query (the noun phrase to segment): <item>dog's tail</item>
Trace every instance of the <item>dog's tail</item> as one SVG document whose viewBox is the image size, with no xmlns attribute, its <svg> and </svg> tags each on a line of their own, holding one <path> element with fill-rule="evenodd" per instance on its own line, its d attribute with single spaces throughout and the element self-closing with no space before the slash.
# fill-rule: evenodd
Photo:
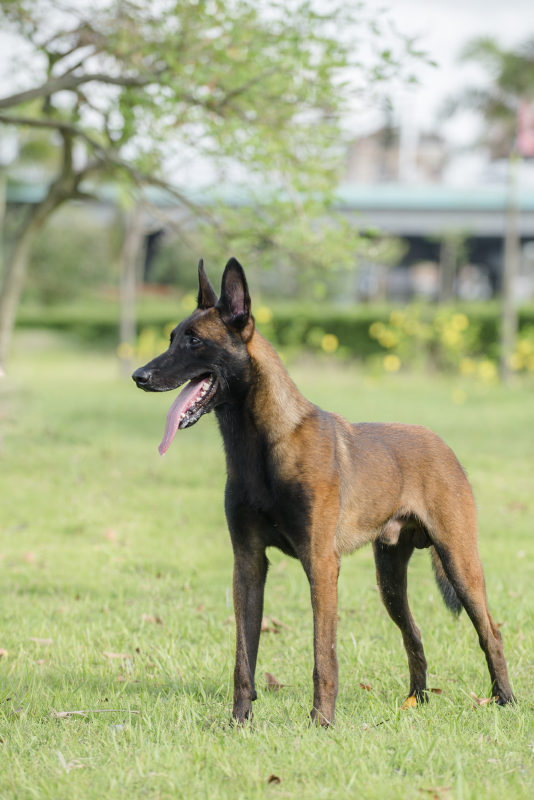
<svg viewBox="0 0 534 800">
<path fill-rule="evenodd" d="M 454 614 L 458 616 L 463 608 L 460 600 L 449 580 L 446 574 L 440 557 L 435 547 L 432 545 L 430 549 L 433 569 L 436 580 L 446 606 Z"/>
</svg>

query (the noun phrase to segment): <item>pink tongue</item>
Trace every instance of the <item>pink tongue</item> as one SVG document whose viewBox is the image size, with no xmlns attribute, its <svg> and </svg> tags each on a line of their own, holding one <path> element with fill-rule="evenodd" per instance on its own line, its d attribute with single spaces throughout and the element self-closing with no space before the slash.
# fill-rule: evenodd
<svg viewBox="0 0 534 800">
<path fill-rule="evenodd" d="M 167 415 L 165 430 L 162 441 L 158 448 L 160 455 L 164 455 L 171 443 L 178 429 L 181 419 L 181 414 L 195 402 L 200 395 L 202 385 L 206 379 L 206 375 L 196 380 L 191 380 L 181 391 L 173 403 Z"/>
</svg>

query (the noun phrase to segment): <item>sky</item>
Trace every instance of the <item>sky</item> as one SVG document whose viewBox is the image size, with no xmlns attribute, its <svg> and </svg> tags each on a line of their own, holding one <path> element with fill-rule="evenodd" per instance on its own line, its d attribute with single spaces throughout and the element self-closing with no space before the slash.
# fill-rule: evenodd
<svg viewBox="0 0 534 800">
<path fill-rule="evenodd" d="M 428 129 L 435 125 L 439 109 L 448 95 L 457 94 L 464 85 L 481 83 L 485 75 L 476 64 L 459 63 L 458 56 L 464 44 L 473 37 L 486 36 L 494 37 L 502 46 L 513 47 L 530 36 L 534 37 L 534 0 L 388 0 L 368 0 L 367 6 L 378 10 L 384 8 L 403 34 L 418 35 L 420 45 L 438 64 L 437 68 L 421 65 L 415 69 L 420 84 L 412 90 L 397 95 L 397 105 L 406 107 L 405 115 L 411 117 L 419 128 Z M 459 122 L 448 123 L 444 131 L 454 143 L 467 143 L 475 132 L 475 127 L 464 119 Z"/>
</svg>

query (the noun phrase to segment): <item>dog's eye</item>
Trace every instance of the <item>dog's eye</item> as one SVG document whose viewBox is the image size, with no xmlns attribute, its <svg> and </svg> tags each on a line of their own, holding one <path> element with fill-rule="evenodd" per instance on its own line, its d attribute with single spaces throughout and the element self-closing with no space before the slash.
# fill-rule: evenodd
<svg viewBox="0 0 534 800">
<path fill-rule="evenodd" d="M 193 346 L 197 346 L 201 344 L 201 339 L 200 339 L 194 335 L 194 334 L 191 330 L 187 330 L 185 334 L 189 337 L 189 341 L 188 343 Z"/>
</svg>

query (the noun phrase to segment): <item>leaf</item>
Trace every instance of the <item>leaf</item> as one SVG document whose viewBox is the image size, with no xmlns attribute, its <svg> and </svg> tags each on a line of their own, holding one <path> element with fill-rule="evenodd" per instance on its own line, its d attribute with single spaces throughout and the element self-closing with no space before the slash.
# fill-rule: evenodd
<svg viewBox="0 0 534 800">
<path fill-rule="evenodd" d="M 479 706 L 486 706 L 493 702 L 497 699 L 496 697 L 488 698 L 480 698 L 473 692 L 471 692 L 471 696 L 475 703 Z"/>
<path fill-rule="evenodd" d="M 54 642 L 51 638 L 47 638 L 29 637 L 29 640 L 32 641 L 37 644 L 42 646 L 46 646 L 50 645 Z"/>
<path fill-rule="evenodd" d="M 8 651 L 3 648 L 0 648 L 0 659 L 8 656 Z"/>
<path fill-rule="evenodd" d="M 36 557 L 34 553 L 30 551 L 26 553 L 25 553 L 23 557 L 26 562 L 31 564 L 35 563 L 36 559 Z"/>
<path fill-rule="evenodd" d="M 278 619 L 274 617 L 271 617 L 271 621 L 273 625 L 279 628 L 283 628 L 288 630 L 292 629 L 287 625 Z"/>
<path fill-rule="evenodd" d="M 267 685 L 267 690 L 274 692 L 278 691 L 286 685 L 280 683 L 271 673 L 266 672 L 265 677 Z"/>
<path fill-rule="evenodd" d="M 281 778 L 273 774 L 271 774 L 268 779 L 268 781 L 267 781 L 269 785 L 272 784 L 276 785 L 281 783 Z"/>
<path fill-rule="evenodd" d="M 73 715 L 80 715 L 84 716 L 88 714 L 107 713 L 117 713 L 140 714 L 140 712 L 128 709 L 93 709 L 91 710 L 58 711 L 52 710 L 50 717 L 59 719 L 66 718 Z"/>
<path fill-rule="evenodd" d="M 163 620 L 160 616 L 156 616 L 154 617 L 150 615 L 146 614 L 142 614 L 142 621 L 145 622 L 159 625 L 164 626 Z"/>
<path fill-rule="evenodd" d="M 109 541 L 112 541 L 110 542 L 116 541 L 117 537 L 116 531 L 112 529 L 108 529 L 105 534 L 105 538 Z"/>
<path fill-rule="evenodd" d="M 116 653 L 105 651 L 103 651 L 103 655 L 110 659 L 120 659 L 125 660 L 127 659 L 132 660 L 132 656 L 126 653 Z"/>
<path fill-rule="evenodd" d="M 36 664 L 42 666 L 45 662 L 46 664 L 46 659 L 42 658 L 44 659 L 40 659 L 35 662 Z"/>
<path fill-rule="evenodd" d="M 416 696 L 411 696 L 406 699 L 406 701 L 402 704 L 401 709 L 405 710 L 411 708 L 416 708 L 417 706 L 417 701 L 415 697 Z"/>
<path fill-rule="evenodd" d="M 367 684 L 360 682 L 360 688 L 367 691 L 372 691 L 372 687 L 373 688 L 371 684 Z"/>
<path fill-rule="evenodd" d="M 279 633 L 278 628 L 273 625 L 269 625 L 269 618 L 263 616 L 261 624 L 261 632 L 266 632 Z M 275 622 L 272 620 L 271 618 L 271 622 Z"/>
<path fill-rule="evenodd" d="M 444 692 L 443 691 L 441 688 L 431 688 L 430 691 L 431 692 L 435 694 L 440 695 Z"/>
<path fill-rule="evenodd" d="M 420 788 L 419 791 L 423 793 L 428 792 L 431 796 L 432 800 L 439 800 L 439 795 L 442 793 L 449 792 L 453 788 L 449 786 L 447 787 L 440 787 Z"/>
<path fill-rule="evenodd" d="M 58 718 L 56 719 L 65 718 L 74 715 L 86 716 L 86 712 L 82 711 L 62 711 L 58 712 L 53 710 L 50 715 L 51 718 Z"/>
</svg>

